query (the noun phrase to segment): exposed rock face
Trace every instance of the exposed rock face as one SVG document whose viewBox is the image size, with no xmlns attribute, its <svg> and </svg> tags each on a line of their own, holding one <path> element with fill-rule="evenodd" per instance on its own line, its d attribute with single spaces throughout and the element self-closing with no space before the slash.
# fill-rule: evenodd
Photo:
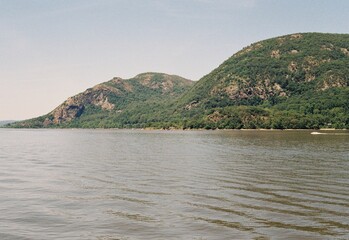
<svg viewBox="0 0 349 240">
<path fill-rule="evenodd" d="M 104 100 L 103 94 L 101 94 L 101 96 L 100 94 L 96 100 L 96 101 L 91 102 L 95 105 L 98 106 L 99 106 L 103 109 L 106 110 L 110 110 L 114 109 L 115 105 L 109 102 L 107 96 Z"/>
<path fill-rule="evenodd" d="M 271 51 L 271 56 L 272 58 L 276 58 L 279 59 L 280 57 L 280 50 L 275 50 Z"/>
<path fill-rule="evenodd" d="M 297 71 L 297 62 L 296 64 L 293 60 L 288 66 L 288 70 L 293 73 Z"/>
<path fill-rule="evenodd" d="M 235 100 L 251 99 L 255 97 L 265 100 L 273 96 L 287 96 L 286 92 L 282 88 L 279 84 L 275 83 L 271 83 L 270 79 L 266 78 L 267 79 L 260 79 L 254 83 L 247 78 L 233 77 L 232 83 L 225 87 L 218 85 L 209 93 L 213 96 L 218 95 L 227 95 L 230 99 Z M 198 104 L 198 102 L 195 103 Z"/>
<path fill-rule="evenodd" d="M 303 35 L 301 34 L 292 34 L 290 37 L 291 40 L 295 39 L 299 39 L 303 38 Z"/>
<path fill-rule="evenodd" d="M 339 76 L 332 73 L 328 73 L 326 77 L 321 86 L 320 90 L 324 91 L 324 90 L 335 87 L 347 87 L 347 83 L 344 77 Z"/>
<path fill-rule="evenodd" d="M 64 122 L 68 122 L 78 117 L 82 114 L 84 110 L 86 105 L 91 104 L 100 107 L 105 110 L 110 110 L 114 109 L 115 105 L 109 102 L 107 97 L 108 93 L 112 92 L 114 93 L 118 93 L 117 89 L 107 86 L 103 84 L 100 84 L 90 89 L 87 89 L 86 91 L 75 96 L 69 98 L 62 104 L 55 109 L 50 113 L 53 118 L 50 123 L 48 119 L 45 120 L 44 125 L 47 125 L 51 123 L 58 124 Z"/>
<path fill-rule="evenodd" d="M 326 44 L 321 46 L 321 50 L 329 51 L 333 51 L 334 49 L 334 45 L 332 44 Z"/>
<path fill-rule="evenodd" d="M 347 56 L 349 56 L 349 50 L 345 48 L 341 48 L 341 50 L 340 48 L 341 52 Z"/>
<path fill-rule="evenodd" d="M 217 111 L 214 111 L 213 113 L 207 116 L 207 118 L 210 122 L 214 122 L 215 123 L 221 121 L 224 117 L 225 116 L 221 114 Z"/>
<path fill-rule="evenodd" d="M 264 81 L 260 81 L 258 84 L 254 85 L 248 84 L 247 82 L 239 87 L 235 86 L 230 86 L 230 88 L 228 92 L 227 92 L 230 99 L 236 100 L 241 99 L 249 99 L 254 97 L 258 97 L 261 99 L 265 100 L 272 96 L 276 95 L 277 96 L 286 96 L 286 94 L 283 90 L 280 85 L 276 83 L 272 84 L 269 83 L 271 82 L 267 79 Z"/>
<path fill-rule="evenodd" d="M 84 106 L 82 105 L 64 105 L 60 107 L 53 112 L 53 116 L 54 118 L 53 123 L 57 124 L 62 122 L 65 121 L 70 121 L 77 117 L 79 117 L 82 113 L 84 109 Z"/>
</svg>

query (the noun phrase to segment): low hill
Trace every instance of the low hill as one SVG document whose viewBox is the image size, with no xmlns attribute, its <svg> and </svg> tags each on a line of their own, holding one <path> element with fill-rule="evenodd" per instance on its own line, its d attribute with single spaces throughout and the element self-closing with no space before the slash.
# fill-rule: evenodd
<svg viewBox="0 0 349 240">
<path fill-rule="evenodd" d="M 164 121 L 166 116 L 151 114 L 157 112 L 166 112 L 169 107 L 177 98 L 191 87 L 193 82 L 178 76 L 159 73 L 143 73 L 129 79 L 114 78 L 110 81 L 99 84 L 81 93 L 69 98 L 51 112 L 43 116 L 36 118 L 11 124 L 10 127 L 27 127 L 31 128 L 50 127 L 78 127 L 91 128 L 104 127 L 113 128 L 134 126 L 141 122 L 160 121 Z"/>
<path fill-rule="evenodd" d="M 0 127 L 7 125 L 7 124 L 15 122 L 14 120 L 3 120 L 1 121 L 0 122 Z"/>
</svg>

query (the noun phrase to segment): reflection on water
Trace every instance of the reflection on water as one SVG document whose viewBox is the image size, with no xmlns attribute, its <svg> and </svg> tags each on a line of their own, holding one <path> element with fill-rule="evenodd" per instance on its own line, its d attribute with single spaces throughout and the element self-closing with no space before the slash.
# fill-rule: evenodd
<svg viewBox="0 0 349 240">
<path fill-rule="evenodd" d="M 311 131 L 153 131 L 131 130 L 20 130 L 0 129 L 0 239 L 235 239 L 349 239 L 349 133 L 342 131 L 311 135 Z"/>
</svg>

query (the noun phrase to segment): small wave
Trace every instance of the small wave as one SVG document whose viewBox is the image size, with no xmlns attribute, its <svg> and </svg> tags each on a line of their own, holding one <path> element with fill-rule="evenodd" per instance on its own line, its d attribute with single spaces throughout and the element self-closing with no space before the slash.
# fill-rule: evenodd
<svg viewBox="0 0 349 240">
<path fill-rule="evenodd" d="M 311 132 L 312 135 L 325 135 L 326 133 L 315 132 Z"/>
</svg>

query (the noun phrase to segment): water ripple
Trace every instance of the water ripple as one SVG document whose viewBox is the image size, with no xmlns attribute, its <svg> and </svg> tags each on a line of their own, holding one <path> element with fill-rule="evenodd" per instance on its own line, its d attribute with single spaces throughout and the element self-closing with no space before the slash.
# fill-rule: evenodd
<svg viewBox="0 0 349 240">
<path fill-rule="evenodd" d="M 346 131 L 340 131 L 314 138 L 308 131 L 168 131 L 112 130 L 18 130 L 0 129 L 0 239 L 73 239 L 97 239 L 101 240 L 122 239 L 177 239 L 251 239 L 258 240 L 281 239 L 349 239 L 349 136 Z"/>
</svg>

